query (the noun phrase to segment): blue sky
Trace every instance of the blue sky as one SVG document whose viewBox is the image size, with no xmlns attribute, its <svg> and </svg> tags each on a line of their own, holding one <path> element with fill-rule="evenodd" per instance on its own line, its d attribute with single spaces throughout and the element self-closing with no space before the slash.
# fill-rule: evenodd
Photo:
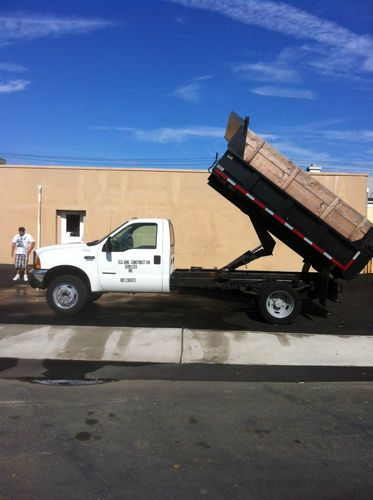
<svg viewBox="0 0 373 500">
<path fill-rule="evenodd" d="M 373 172 L 373 0 L 292 0 L 281 2 L 265 0 L 63 0 L 11 0 L 2 0 L 0 13 L 0 153 L 9 163 L 94 165 L 151 166 L 186 168 L 204 168 L 209 166 L 216 152 L 223 153 L 226 145 L 223 135 L 230 110 L 250 117 L 250 127 L 302 167 L 314 161 L 328 170 L 353 170 Z"/>
</svg>

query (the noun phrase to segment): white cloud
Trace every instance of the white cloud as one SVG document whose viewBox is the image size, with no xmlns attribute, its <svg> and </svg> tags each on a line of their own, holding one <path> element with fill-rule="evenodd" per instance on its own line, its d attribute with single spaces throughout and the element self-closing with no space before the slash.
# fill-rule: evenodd
<svg viewBox="0 0 373 500">
<path fill-rule="evenodd" d="M 173 91 L 172 95 L 182 99 L 183 100 L 188 102 L 195 103 L 202 101 L 202 94 L 203 86 L 202 82 L 212 79 L 214 77 L 211 75 L 204 75 L 202 76 L 196 77 L 189 83 L 185 85 L 180 86 Z"/>
<path fill-rule="evenodd" d="M 283 154 L 287 155 L 293 161 L 301 161 L 308 160 L 311 162 L 315 161 L 319 162 L 326 161 L 330 161 L 334 159 L 329 154 L 322 151 L 318 151 L 301 146 L 295 144 L 290 141 L 284 139 L 284 140 L 279 139 L 270 143 L 276 148 Z"/>
<path fill-rule="evenodd" d="M 330 127 L 338 125 L 348 122 L 348 117 L 339 117 L 330 119 L 311 122 L 301 124 L 291 125 L 287 125 L 278 127 L 281 131 L 283 133 L 287 135 L 294 135 L 301 136 L 305 138 L 311 137 L 316 137 L 320 135 L 320 131 L 324 130 L 328 130 Z"/>
<path fill-rule="evenodd" d="M 267 133 L 261 133 L 260 136 L 265 139 L 265 140 L 269 142 L 273 142 L 280 139 L 280 136 L 276 135 L 277 134 Z"/>
<path fill-rule="evenodd" d="M 30 83 L 30 81 L 22 80 L 8 80 L 10 81 L 0 82 L 0 94 L 18 92 L 24 90 Z"/>
<path fill-rule="evenodd" d="M 353 129 L 341 129 L 329 128 L 348 122 L 348 118 L 339 118 L 289 126 L 276 127 L 282 136 L 295 137 L 304 141 L 308 141 L 313 143 L 326 140 L 329 141 L 342 141 L 346 144 L 354 142 L 355 143 L 368 143 L 373 142 L 373 130 L 363 129 L 359 130 Z"/>
<path fill-rule="evenodd" d="M 315 94 L 312 91 L 293 88 L 288 88 L 269 86 L 263 86 L 250 89 L 251 92 L 258 95 L 276 97 L 286 98 L 301 99 L 315 100 L 316 98 Z"/>
<path fill-rule="evenodd" d="M 373 130 L 325 130 L 320 133 L 328 140 L 333 140 L 351 142 L 365 143 L 369 142 L 373 142 Z"/>
<path fill-rule="evenodd" d="M 0 71 L 15 72 L 22 72 L 27 71 L 26 68 L 23 67 L 19 65 L 11 63 L 4 63 L 0 62 Z"/>
<path fill-rule="evenodd" d="M 349 72 L 363 73 L 373 71 L 373 37 L 369 35 L 361 35 L 344 28 L 336 23 L 317 16 L 286 3 L 266 0 L 171 0 L 185 6 L 213 11 L 245 24 L 257 26 L 302 40 L 311 40 L 318 46 L 324 48 L 327 53 L 319 57 L 314 63 L 314 70 L 324 72 L 332 63 L 334 76 L 347 76 Z"/>
<path fill-rule="evenodd" d="M 0 47 L 4 46 L 19 40 L 31 40 L 44 37 L 58 37 L 77 34 L 83 34 L 112 25 L 112 22 L 104 19 L 93 19 L 74 17 L 61 17 L 50 15 L 37 15 L 20 13 L 5 15 L 0 15 Z M 10 80 L 0 82 L 0 93 L 10 93 L 22 91 L 30 84 L 30 81 L 22 80 Z M 23 72 L 27 69 L 17 64 L 2 62 L 0 64 L 0 72 Z"/>
<path fill-rule="evenodd" d="M 195 103 L 200 101 L 201 99 L 201 85 L 197 83 L 193 82 L 193 83 L 178 87 L 173 93 L 173 95 L 180 98 L 185 101 Z"/>
<path fill-rule="evenodd" d="M 211 75 L 205 75 L 198 77 L 194 78 L 194 81 L 203 81 L 212 79 L 214 77 Z"/>
<path fill-rule="evenodd" d="M 373 149 L 370 147 L 373 141 L 373 131 L 364 129 L 360 130 L 353 129 L 349 130 L 344 130 L 332 129 L 329 127 L 349 121 L 345 118 L 339 118 L 289 126 L 278 126 L 272 125 L 270 135 L 256 131 L 282 153 L 286 155 L 292 160 L 304 166 L 314 162 L 320 163 L 327 162 L 328 166 L 335 165 L 335 168 L 351 168 L 351 166 L 342 167 L 348 162 L 362 161 L 371 163 L 371 160 Z M 325 152 L 334 150 L 334 155 Z M 367 146 L 363 150 L 363 145 Z"/>
<path fill-rule="evenodd" d="M 96 130 L 103 130 L 123 132 L 130 134 L 138 140 L 142 142 L 161 143 L 159 144 L 170 143 L 180 143 L 193 138 L 223 138 L 225 132 L 225 128 L 206 126 L 190 126 L 178 128 L 166 127 L 151 129 L 143 129 L 131 127 L 92 127 Z"/>
<path fill-rule="evenodd" d="M 22 13 L 15 13 L 17 14 L 5 15 L 0 16 L 0 41 L 22 40 L 23 39 L 30 40 L 43 37 L 58 37 L 73 34 L 83 34 L 112 25 L 113 24 L 110 20 L 73 17 L 60 17 L 52 15 L 34 15 Z"/>
<path fill-rule="evenodd" d="M 252 80 L 263 81 L 290 82 L 295 82 L 300 80 L 299 73 L 294 69 L 283 66 L 281 67 L 277 62 L 269 63 L 258 62 L 253 64 L 245 63 L 240 63 L 232 66 L 232 71 L 240 74 L 243 78 Z"/>
</svg>

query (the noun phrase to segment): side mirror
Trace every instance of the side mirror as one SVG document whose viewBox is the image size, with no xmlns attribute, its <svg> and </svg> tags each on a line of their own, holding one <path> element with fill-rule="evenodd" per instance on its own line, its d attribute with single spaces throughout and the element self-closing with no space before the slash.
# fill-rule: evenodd
<svg viewBox="0 0 373 500">
<path fill-rule="evenodd" d="M 112 239 L 110 235 L 107 239 L 107 240 L 105 244 L 104 248 L 106 252 L 112 252 L 113 248 L 112 243 Z"/>
</svg>

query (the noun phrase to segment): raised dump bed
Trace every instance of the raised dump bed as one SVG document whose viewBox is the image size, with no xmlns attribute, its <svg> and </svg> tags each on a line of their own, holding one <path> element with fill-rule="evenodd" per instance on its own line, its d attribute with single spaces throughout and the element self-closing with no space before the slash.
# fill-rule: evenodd
<svg viewBox="0 0 373 500">
<path fill-rule="evenodd" d="M 334 193 L 320 183 L 306 172 L 298 167 L 262 138 L 246 127 L 244 132 L 245 122 L 239 116 L 232 112 L 229 118 L 225 136 L 229 143 L 227 148 L 233 153 L 238 153 L 240 158 L 299 203 L 325 222 L 350 241 L 358 241 L 364 237 L 373 225 L 366 217 L 358 212 L 342 200 Z M 241 129 L 242 133 L 237 138 L 236 133 Z"/>
<path fill-rule="evenodd" d="M 247 121 L 232 113 L 229 120 L 225 137 L 228 141 L 228 150 L 212 167 L 208 183 L 253 219 L 256 227 L 264 228 L 282 241 L 305 259 L 306 263 L 319 271 L 327 271 L 337 278 L 351 279 L 355 274 L 360 272 L 373 256 L 373 225 L 363 216 L 293 163 L 249 129 Z"/>
</svg>

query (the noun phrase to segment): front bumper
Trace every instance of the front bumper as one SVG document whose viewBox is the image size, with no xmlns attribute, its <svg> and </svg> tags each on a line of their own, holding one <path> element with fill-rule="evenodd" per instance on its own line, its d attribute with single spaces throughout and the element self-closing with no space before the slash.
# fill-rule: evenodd
<svg viewBox="0 0 373 500">
<path fill-rule="evenodd" d="M 49 270 L 37 269 L 32 269 L 29 273 L 29 285 L 33 288 L 45 289 L 46 287 L 45 280 L 45 276 L 48 271 Z"/>
</svg>

